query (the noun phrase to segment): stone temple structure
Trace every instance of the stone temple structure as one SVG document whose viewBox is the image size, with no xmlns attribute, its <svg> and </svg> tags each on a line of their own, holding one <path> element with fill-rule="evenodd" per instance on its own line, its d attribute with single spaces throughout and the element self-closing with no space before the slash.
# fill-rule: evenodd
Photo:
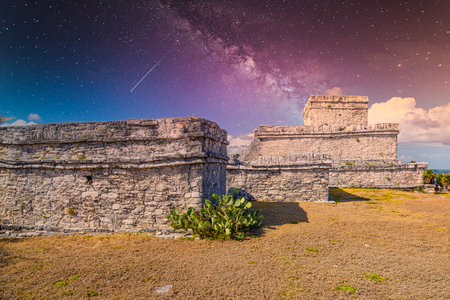
<svg viewBox="0 0 450 300">
<path fill-rule="evenodd" d="M 311 96 L 304 109 L 304 126 L 259 126 L 254 132 L 254 139 L 239 157 L 239 161 L 228 167 L 227 181 L 229 185 L 244 188 L 250 193 L 256 193 L 255 197 L 269 198 L 270 193 L 276 194 L 286 200 L 290 198 L 301 199 L 304 192 L 301 188 L 298 193 L 291 189 L 290 196 L 284 194 L 285 186 L 298 179 L 298 172 L 304 174 L 306 168 L 312 168 L 307 180 L 311 182 L 316 197 L 308 198 L 309 200 L 322 201 L 326 200 L 318 190 L 322 180 L 327 182 L 327 187 L 366 187 L 389 188 L 409 188 L 423 185 L 422 175 L 427 166 L 426 163 L 403 163 L 397 157 L 397 137 L 400 126 L 396 123 L 385 123 L 368 126 L 368 97 L 358 96 Z M 268 183 L 265 188 L 255 190 L 255 186 L 264 185 L 263 173 L 273 182 L 273 177 L 279 178 L 277 186 Z M 261 161 L 277 161 L 279 174 L 273 173 L 274 168 L 268 169 L 270 163 L 266 163 L 263 169 Z M 281 171 L 288 166 L 292 169 L 294 163 L 298 171 Z M 253 180 L 255 169 L 259 170 L 258 178 Z M 254 170 L 250 176 L 248 169 Z"/>
<path fill-rule="evenodd" d="M 213 122 L 198 118 L 167 118 L 159 119 L 104 122 L 47 124 L 23 127 L 0 127 L 0 231 L 7 230 L 86 232 L 139 230 L 167 226 L 166 214 L 173 208 L 184 210 L 188 207 L 200 208 L 204 200 L 212 193 L 222 194 L 226 193 L 227 133 Z"/>
</svg>

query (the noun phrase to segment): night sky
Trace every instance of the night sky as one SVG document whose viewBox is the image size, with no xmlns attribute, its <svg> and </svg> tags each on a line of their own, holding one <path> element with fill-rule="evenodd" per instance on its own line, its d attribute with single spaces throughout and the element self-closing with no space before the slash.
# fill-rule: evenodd
<svg viewBox="0 0 450 300">
<path fill-rule="evenodd" d="M 368 96 L 372 103 L 385 102 L 393 97 L 415 97 L 417 107 L 427 110 L 450 103 L 450 1 L 249 1 L 30 1 L 2 0 L 0 4 L 0 115 L 41 123 L 76 121 L 120 120 L 124 119 L 197 116 L 215 121 L 232 135 L 247 134 L 260 124 L 303 124 L 302 111 L 309 95 L 331 93 Z"/>
</svg>

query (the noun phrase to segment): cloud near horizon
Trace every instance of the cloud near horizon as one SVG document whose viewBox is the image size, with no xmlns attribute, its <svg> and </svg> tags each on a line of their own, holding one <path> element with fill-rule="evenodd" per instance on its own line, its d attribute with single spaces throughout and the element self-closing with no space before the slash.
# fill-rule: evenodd
<svg viewBox="0 0 450 300">
<path fill-rule="evenodd" d="M 416 142 L 423 143 L 441 143 L 445 145 L 450 145 L 450 103 L 442 106 L 437 106 L 427 110 L 416 106 L 416 99 L 411 97 L 406 98 L 398 97 L 394 97 L 382 103 L 374 103 L 369 109 L 369 124 L 384 123 L 399 123 L 400 127 L 399 142 L 405 142 L 412 143 Z"/>
<path fill-rule="evenodd" d="M 0 125 L 0 127 L 4 127 L 21 126 L 27 126 L 34 125 L 38 124 L 32 121 L 28 122 L 27 122 L 21 119 L 19 119 L 11 123 L 5 123 Z"/>
<path fill-rule="evenodd" d="M 28 116 L 28 120 L 31 121 L 40 121 L 41 119 L 41 118 L 38 114 L 34 113 L 30 113 Z"/>
<path fill-rule="evenodd" d="M 235 137 L 231 135 L 228 135 L 229 146 L 228 147 L 228 154 L 240 154 L 250 143 L 253 139 L 254 135 L 253 133 L 248 133 L 250 134 L 241 134 Z"/>
<path fill-rule="evenodd" d="M 331 88 L 325 91 L 326 95 L 335 96 L 340 96 L 344 95 L 344 91 L 339 87 L 334 87 L 332 88 Z"/>
</svg>

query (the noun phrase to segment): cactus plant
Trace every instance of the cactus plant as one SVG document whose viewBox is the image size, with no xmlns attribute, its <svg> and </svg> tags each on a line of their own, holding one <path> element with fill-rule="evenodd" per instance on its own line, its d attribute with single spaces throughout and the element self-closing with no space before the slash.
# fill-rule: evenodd
<svg viewBox="0 0 450 300">
<path fill-rule="evenodd" d="M 251 228 L 261 226 L 263 218 L 260 214 L 260 210 L 250 210 L 252 204 L 243 198 L 234 199 L 233 194 L 228 194 L 221 197 L 215 194 L 212 194 L 213 201 L 209 200 L 205 200 L 205 205 L 201 208 L 199 213 L 195 211 L 192 207 L 189 207 L 185 213 L 180 213 L 176 210 L 171 210 L 167 217 L 170 221 L 170 225 L 175 229 L 191 229 L 196 234 L 203 238 L 223 240 L 230 239 L 243 239 Z"/>
</svg>

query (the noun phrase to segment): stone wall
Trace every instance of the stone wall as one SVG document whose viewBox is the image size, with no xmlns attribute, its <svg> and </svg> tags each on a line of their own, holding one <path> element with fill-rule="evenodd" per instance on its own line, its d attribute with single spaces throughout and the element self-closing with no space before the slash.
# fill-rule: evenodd
<svg viewBox="0 0 450 300">
<path fill-rule="evenodd" d="M 309 99 L 304 109 L 304 124 L 307 126 L 318 126 L 322 125 L 333 126 L 360 125 L 368 125 L 368 97 L 362 96 L 340 96 L 318 95 L 312 95 Z"/>
<path fill-rule="evenodd" d="M 360 160 L 381 159 L 396 159 L 397 155 L 397 135 L 399 131 L 398 124 L 378 124 L 374 126 L 364 126 L 360 125 L 346 126 L 341 128 L 324 126 L 320 127 L 300 126 L 274 126 L 266 125 L 260 126 L 254 131 L 255 136 L 249 147 L 241 155 L 242 160 L 251 160 L 261 156 L 269 156 L 267 155 L 280 156 L 289 155 L 295 153 L 307 153 L 311 152 L 325 154 L 330 156 L 332 160 L 347 160 L 356 159 Z"/>
<path fill-rule="evenodd" d="M 333 162 L 333 166 L 330 170 L 329 177 L 329 181 L 330 187 L 349 188 L 360 188 L 364 187 L 368 188 L 372 187 L 381 188 L 409 188 L 423 186 L 423 176 L 424 172 L 427 167 L 427 163 L 411 163 L 403 164 L 387 161 L 381 161 L 377 162 L 371 161 L 365 162 Z"/>
<path fill-rule="evenodd" d="M 328 201 L 328 192 L 329 170 L 331 164 L 328 157 L 321 155 L 313 155 L 299 155 L 283 157 L 262 157 L 243 165 L 238 163 L 227 167 L 227 188 L 231 187 L 243 189 L 258 200 L 275 201 L 289 201 L 293 202 L 308 201 L 314 201 L 323 202 Z"/>
<path fill-rule="evenodd" d="M 136 120 L 108 122 L 52 124 L 23 127 L 5 127 L 0 129 L 0 226 L 5 227 L 62 231 L 116 231 L 164 227 L 167 223 L 165 216 L 171 208 L 200 207 L 204 199 L 211 193 L 223 194 L 226 190 L 226 133 L 216 123 L 196 118 L 167 118 L 155 120 Z"/>
</svg>

